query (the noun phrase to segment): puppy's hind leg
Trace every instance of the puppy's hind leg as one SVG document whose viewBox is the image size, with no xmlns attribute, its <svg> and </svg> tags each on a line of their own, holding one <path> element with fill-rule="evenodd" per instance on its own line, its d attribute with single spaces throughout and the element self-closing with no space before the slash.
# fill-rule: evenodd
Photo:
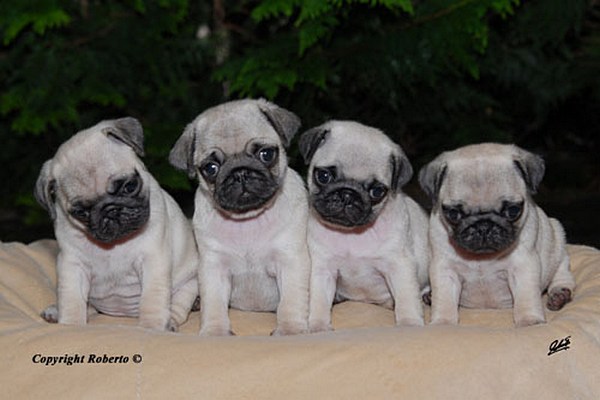
<svg viewBox="0 0 600 400">
<path fill-rule="evenodd" d="M 428 285 L 422 289 L 420 293 L 421 294 L 421 298 L 423 303 L 428 306 L 431 306 L 432 300 L 432 294 L 431 287 Z"/>
<path fill-rule="evenodd" d="M 195 307 L 200 308 L 198 294 L 198 286 L 197 279 L 191 279 L 175 292 L 171 300 L 171 315 L 167 330 L 175 332 L 187 319 L 191 310 Z"/>
<path fill-rule="evenodd" d="M 58 321 L 58 308 L 56 304 L 52 304 L 43 310 L 40 314 L 40 315 L 43 319 L 49 323 L 57 323 Z"/>
<path fill-rule="evenodd" d="M 58 323 L 58 308 L 57 304 L 52 304 L 44 309 L 40 314 L 43 319 L 49 323 Z M 88 318 L 99 313 L 93 306 L 89 305 L 88 304 L 87 310 L 87 314 Z"/>
<path fill-rule="evenodd" d="M 552 280 L 548 289 L 547 308 L 552 311 L 560 310 L 565 304 L 571 301 L 575 286 L 574 278 L 569 269 L 569 265 L 570 261 L 568 256 L 565 255 Z"/>
<path fill-rule="evenodd" d="M 201 307 L 201 303 L 200 298 L 201 297 L 197 296 L 194 301 L 191 310 L 193 312 L 200 311 Z"/>
</svg>

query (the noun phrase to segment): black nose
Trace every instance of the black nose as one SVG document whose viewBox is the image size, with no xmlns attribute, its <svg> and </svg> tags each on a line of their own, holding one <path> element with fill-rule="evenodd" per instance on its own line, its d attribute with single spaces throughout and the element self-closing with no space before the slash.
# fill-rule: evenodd
<svg viewBox="0 0 600 400">
<path fill-rule="evenodd" d="M 265 174 L 264 174 L 259 171 L 247 168 L 238 168 L 231 171 L 231 172 L 227 177 L 226 181 L 228 181 L 231 183 L 246 185 L 253 181 L 264 181 L 266 178 Z"/>
<path fill-rule="evenodd" d="M 357 193 L 354 190 L 345 188 L 339 190 L 338 194 L 344 205 L 346 205 L 352 202 L 358 197 L 359 197 Z"/>
<path fill-rule="evenodd" d="M 516 238 L 514 229 L 510 226 L 503 226 L 488 219 L 484 219 L 475 222 L 458 231 L 455 237 L 458 244 L 465 249 L 478 253 L 489 253 L 499 251 L 508 247 Z"/>
<path fill-rule="evenodd" d="M 486 237 L 491 232 L 493 227 L 494 227 L 494 224 L 489 221 L 482 221 L 477 223 L 474 227 L 474 229 L 479 236 Z"/>
<path fill-rule="evenodd" d="M 235 182 L 242 183 L 246 182 L 249 176 L 249 172 L 248 169 L 238 169 L 234 171 L 233 170 L 232 175 L 233 179 Z"/>
<path fill-rule="evenodd" d="M 462 236 L 466 238 L 471 241 L 476 241 L 482 243 L 484 243 L 499 235 L 500 227 L 488 220 L 481 220 L 483 221 L 478 221 L 468 227 L 462 232 Z"/>
</svg>

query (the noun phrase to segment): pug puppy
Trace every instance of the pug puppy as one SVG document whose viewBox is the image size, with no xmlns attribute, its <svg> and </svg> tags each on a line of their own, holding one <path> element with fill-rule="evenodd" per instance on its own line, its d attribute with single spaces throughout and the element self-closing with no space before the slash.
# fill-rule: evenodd
<svg viewBox="0 0 600 400">
<path fill-rule="evenodd" d="M 305 132 L 300 139 L 300 150 L 308 166 L 308 180 L 310 211 L 308 225 L 308 242 L 312 263 L 309 324 L 311 333 L 331 330 L 331 303 L 349 300 L 378 304 L 394 310 L 397 325 L 423 325 L 423 313 L 419 292 L 427 286 L 427 269 L 429 257 L 427 232 L 428 218 L 421 207 L 400 190 L 410 179 L 413 172 L 411 165 L 402 149 L 379 130 L 352 121 L 331 121 Z"/>
<path fill-rule="evenodd" d="M 512 145 L 485 143 L 466 147 L 443 153 L 422 169 L 419 175 L 420 185 L 434 201 L 430 222 L 430 238 L 433 250 L 430 272 L 432 291 L 432 324 L 458 324 L 458 306 L 473 308 L 513 308 L 515 326 L 526 326 L 545 322 L 541 293 L 548 290 L 547 307 L 551 310 L 558 310 L 571 299 L 575 285 L 570 269 L 563 228 L 557 220 L 550 218 L 534 203 L 532 196 L 536 191 L 545 171 L 544 161 L 538 156 Z"/>
<path fill-rule="evenodd" d="M 170 161 L 176 168 L 186 171 L 190 177 L 198 179 L 193 224 L 201 254 L 199 274 L 199 290 L 201 298 L 201 324 L 200 335 L 232 335 L 228 311 L 229 306 L 240 310 L 277 312 L 277 325 L 273 335 L 297 334 L 307 331 L 308 293 L 310 262 L 306 243 L 307 195 L 302 180 L 297 173 L 288 167 L 285 151 L 300 125 L 300 120 L 294 114 L 267 101 L 246 99 L 222 104 L 205 111 L 186 127 L 184 132 L 171 151 Z"/>
<path fill-rule="evenodd" d="M 35 195 L 39 203 L 46 208 L 54 222 L 55 235 L 60 249 L 57 259 L 58 304 L 48 307 L 41 316 L 49 322 L 85 325 L 90 312 L 98 312 L 116 316 L 139 317 L 139 325 L 146 328 L 175 331 L 185 321 L 197 295 L 197 272 L 198 256 L 191 226 L 174 200 L 161 188 L 138 157 L 144 156 L 142 127 L 135 118 L 124 118 L 102 122 L 75 135 L 60 146 L 55 156 L 44 164 L 36 184 Z"/>
</svg>

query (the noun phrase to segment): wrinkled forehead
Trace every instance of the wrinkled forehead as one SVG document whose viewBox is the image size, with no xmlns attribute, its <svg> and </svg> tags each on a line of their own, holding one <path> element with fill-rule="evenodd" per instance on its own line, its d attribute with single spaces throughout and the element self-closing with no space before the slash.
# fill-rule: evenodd
<svg viewBox="0 0 600 400">
<path fill-rule="evenodd" d="M 91 198 L 106 193 L 109 182 L 118 177 L 124 177 L 130 175 L 136 170 L 141 171 L 143 166 L 132 150 L 127 146 L 109 139 L 100 135 L 94 135 L 66 142 L 59 149 L 53 160 L 51 175 L 57 181 L 59 186 L 69 199 L 76 197 L 84 197 Z"/>
<path fill-rule="evenodd" d="M 259 112 L 245 112 L 226 112 L 214 113 L 210 115 L 204 120 L 199 121 L 196 125 L 196 145 L 201 156 L 202 156 L 213 149 L 217 148 L 227 154 L 232 154 L 244 151 L 249 143 L 260 142 L 267 144 L 277 145 L 280 144 L 279 136 L 263 114 Z"/>
<path fill-rule="evenodd" d="M 353 132 L 331 132 L 332 138 L 324 142 L 322 146 L 318 148 L 313 159 L 314 166 L 319 167 L 323 167 L 336 166 L 340 171 L 344 177 L 354 179 L 361 181 L 374 179 L 378 179 L 384 183 L 391 179 L 391 164 L 392 148 L 383 140 L 378 140 L 371 136 L 360 134 Z"/>
<path fill-rule="evenodd" d="M 512 159 L 491 156 L 474 159 L 453 160 L 447 164 L 447 171 L 440 192 L 440 197 L 447 203 L 465 203 L 472 206 L 480 205 L 485 206 L 498 205 L 505 201 L 520 201 L 526 196 L 526 188 L 525 183 L 513 163 Z"/>
</svg>

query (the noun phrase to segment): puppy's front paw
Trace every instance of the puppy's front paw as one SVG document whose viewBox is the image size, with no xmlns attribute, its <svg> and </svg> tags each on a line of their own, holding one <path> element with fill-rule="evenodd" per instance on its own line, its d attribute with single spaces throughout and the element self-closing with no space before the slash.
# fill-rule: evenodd
<svg viewBox="0 0 600 400">
<path fill-rule="evenodd" d="M 324 322 L 322 323 L 311 323 L 309 326 L 308 332 L 311 333 L 328 332 L 333 331 L 333 326 L 329 323 Z"/>
<path fill-rule="evenodd" d="M 525 327 L 540 324 L 542 324 L 546 322 L 543 316 L 542 317 L 535 315 L 526 315 L 515 319 L 515 327 L 519 328 L 521 327 Z"/>
<path fill-rule="evenodd" d="M 165 319 L 156 317 L 152 318 L 148 317 L 140 317 L 137 325 L 143 328 L 163 331 L 168 330 L 169 320 L 165 321 Z"/>
<path fill-rule="evenodd" d="M 415 318 L 404 317 L 396 321 L 396 326 L 403 327 L 415 327 L 422 326 L 425 324 L 424 323 L 423 319 Z"/>
<path fill-rule="evenodd" d="M 207 337 L 208 336 L 235 336 L 235 333 L 231 330 L 230 329 L 221 327 L 213 326 L 212 327 L 208 326 L 209 327 L 202 327 L 200 330 L 199 335 Z"/>
<path fill-rule="evenodd" d="M 57 323 L 58 321 L 58 308 L 56 304 L 55 304 L 48 306 L 46 309 L 41 312 L 40 316 L 46 321 L 50 323 Z"/>
<path fill-rule="evenodd" d="M 431 319 L 430 325 L 456 325 L 458 324 L 458 320 L 457 318 L 437 317 L 436 317 Z"/>
<path fill-rule="evenodd" d="M 570 289 L 557 287 L 549 291 L 547 301 L 547 308 L 552 311 L 556 311 L 561 309 L 564 305 L 572 300 L 572 292 Z"/>
<path fill-rule="evenodd" d="M 271 336 L 285 336 L 289 335 L 302 334 L 307 332 L 307 328 L 306 323 L 300 322 L 289 322 L 285 323 L 279 323 L 276 329 L 271 332 Z"/>
</svg>

